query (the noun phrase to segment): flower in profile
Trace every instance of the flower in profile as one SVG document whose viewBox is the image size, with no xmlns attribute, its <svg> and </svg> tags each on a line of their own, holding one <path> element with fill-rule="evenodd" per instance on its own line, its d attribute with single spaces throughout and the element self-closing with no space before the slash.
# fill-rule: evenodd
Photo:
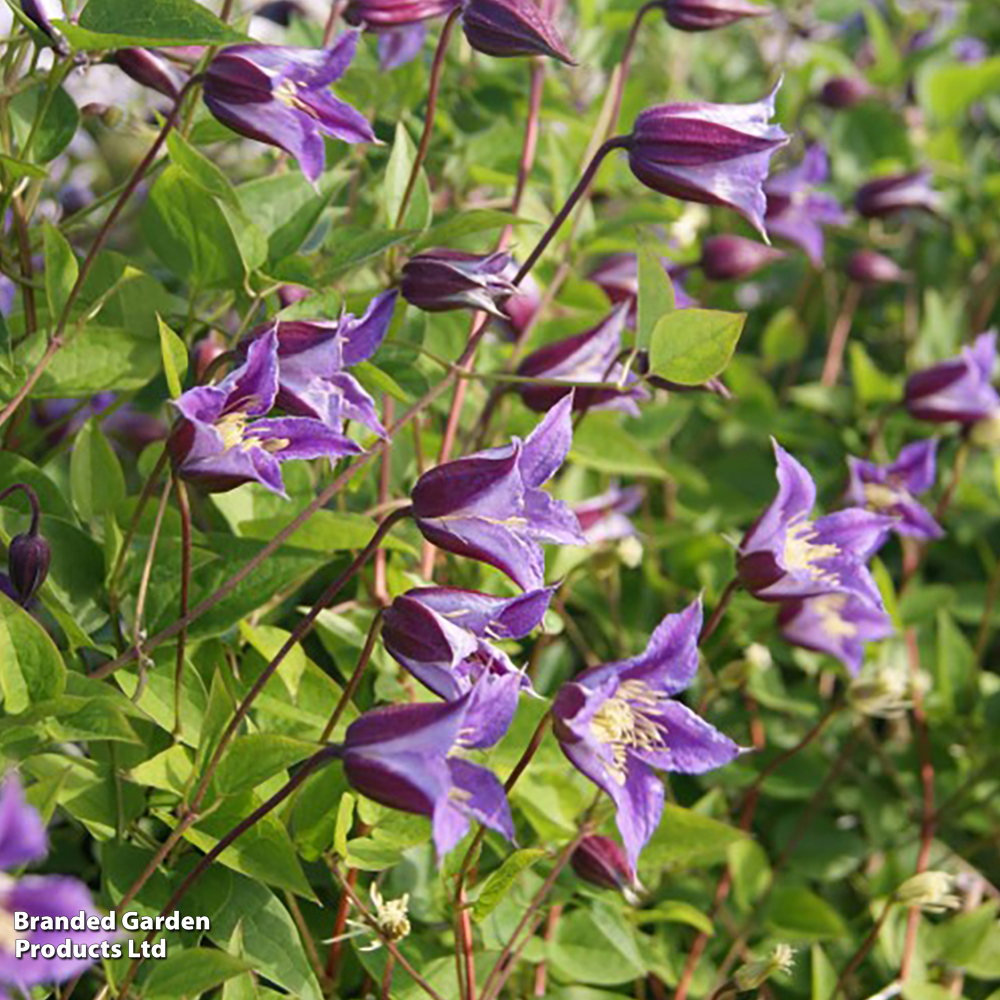
<svg viewBox="0 0 1000 1000">
<path fill-rule="evenodd" d="M 526 333 L 533 323 L 542 305 L 542 290 L 530 272 L 517 288 L 516 292 L 502 303 L 501 310 L 514 338 L 518 339 Z"/>
<path fill-rule="evenodd" d="M 918 907 L 927 913 L 941 913 L 960 908 L 962 904 L 962 898 L 957 894 L 955 877 L 943 871 L 932 870 L 922 872 L 909 878 L 899 886 L 895 894 L 896 901 L 902 905 Z"/>
<path fill-rule="evenodd" d="M 297 159 L 306 177 L 315 183 L 324 169 L 325 155 L 323 136 L 327 135 L 349 143 L 376 142 L 371 126 L 361 114 L 329 92 L 329 86 L 347 71 L 356 49 L 358 34 L 352 31 L 342 35 L 327 51 L 251 44 L 226 47 L 212 60 L 206 72 L 203 92 L 205 103 L 216 118 L 241 135 L 281 148 Z"/>
<path fill-rule="evenodd" d="M 180 76 L 170 63 L 157 53 L 148 49 L 134 47 L 116 50 L 112 57 L 115 64 L 128 76 L 140 84 L 156 91 L 175 101 L 180 93 L 182 83 Z"/>
<path fill-rule="evenodd" d="M 520 690 L 532 691 L 530 680 L 495 643 L 523 638 L 540 625 L 552 595 L 552 588 L 535 589 L 513 598 L 502 598 L 474 591 L 440 587 L 414 589 L 396 598 L 384 614 L 383 640 L 386 650 L 409 672 L 434 693 L 450 702 L 476 690 L 468 711 L 466 745 L 479 748 L 494 745 L 508 728 L 517 706 Z M 479 683 L 486 674 L 493 682 Z"/>
<path fill-rule="evenodd" d="M 977 337 L 971 346 L 964 347 L 959 355 L 917 372 L 910 376 L 905 385 L 904 398 L 907 411 L 915 418 L 931 422 L 956 422 L 969 425 L 988 418 L 1000 411 L 1000 397 L 992 384 L 997 364 L 996 331 L 987 331 Z"/>
<path fill-rule="evenodd" d="M 461 6 L 462 0 L 350 0 L 346 13 L 346 17 L 350 24 L 365 26 L 374 29 L 386 29 L 410 26 L 431 18 L 447 15 L 457 7 Z"/>
<path fill-rule="evenodd" d="M 853 594 L 881 608 L 881 596 L 866 564 L 895 523 L 895 519 L 858 508 L 850 508 L 812 520 L 811 515 L 816 499 L 815 483 L 805 468 L 772 439 L 777 465 L 778 492 L 771 504 L 745 535 L 737 553 L 737 568 L 741 582 L 754 596 L 766 601 L 811 597 L 834 592 Z"/>
<path fill-rule="evenodd" d="M 668 23 L 676 29 L 689 32 L 701 32 L 722 28 L 746 18 L 763 16 L 771 13 L 771 9 L 763 4 L 746 0 L 661 0 Z"/>
<path fill-rule="evenodd" d="M 638 905 L 643 887 L 639 881 L 622 848 L 617 842 L 607 836 L 589 835 L 582 839 L 571 855 L 570 863 L 576 875 L 585 881 L 600 887 L 620 891 L 630 905 Z"/>
<path fill-rule="evenodd" d="M 380 32 L 378 38 L 378 49 L 380 66 L 383 71 L 390 71 L 414 60 L 422 50 L 427 36 L 427 27 L 421 22 L 416 24 L 390 29 Z"/>
<path fill-rule="evenodd" d="M 614 483 L 609 490 L 572 507 L 589 546 L 636 536 L 638 532 L 629 517 L 641 504 L 644 492 L 642 486 L 621 487 Z"/>
<path fill-rule="evenodd" d="M 317 419 L 298 417 L 267 418 L 278 393 L 278 336 L 272 329 L 249 345 L 245 362 L 217 385 L 195 387 L 181 395 L 173 404 L 181 415 L 168 438 L 168 448 L 177 474 L 211 492 L 224 492 L 248 482 L 257 482 L 284 496 L 280 464 L 291 459 L 335 458 L 360 452 L 358 445 Z"/>
<path fill-rule="evenodd" d="M 429 542 L 452 553 L 486 562 L 505 573 L 526 591 L 540 588 L 544 581 L 544 555 L 540 542 L 579 545 L 585 542 L 576 517 L 566 505 L 548 495 L 540 487 L 554 475 L 567 456 L 572 437 L 571 417 L 573 400 L 572 393 L 562 398 L 524 441 L 515 437 L 511 444 L 464 457 L 429 470 L 417 482 L 412 493 L 413 512 L 416 524 Z"/>
<path fill-rule="evenodd" d="M 21 604 L 25 606 L 32 600 L 46 579 L 51 561 L 51 549 L 46 539 L 35 530 L 13 537 L 8 548 L 8 562 L 9 578 L 18 595 Z"/>
<path fill-rule="evenodd" d="M 790 140 L 780 126 L 769 123 L 773 113 L 777 85 L 768 96 L 758 102 L 742 105 L 699 103 L 678 103 L 655 106 L 640 113 L 630 135 L 623 141 L 629 153 L 631 168 L 637 179 L 652 189 L 678 199 L 731 208 L 741 214 L 763 235 L 766 200 L 762 185 L 767 175 L 771 155 Z"/>
<path fill-rule="evenodd" d="M 431 817 L 433 838 L 439 858 L 448 852 L 466 835 L 472 821 L 479 822 L 513 841 L 514 833 L 511 814 L 502 785 L 490 771 L 458 755 L 467 746 L 464 741 L 468 709 L 475 691 L 451 702 L 394 705 L 365 712 L 348 727 L 341 754 L 347 780 L 358 792 L 389 808 Z"/>
<path fill-rule="evenodd" d="M 733 978 L 738 991 L 742 993 L 756 990 L 764 984 L 777 973 L 789 974 L 794 966 L 795 949 L 786 943 L 779 943 L 767 959 L 752 961 L 740 966 Z"/>
<path fill-rule="evenodd" d="M 62 18 L 64 14 L 60 0 L 21 0 L 21 9 L 24 15 L 37 27 L 39 31 L 49 39 L 54 49 L 60 54 L 66 54 L 69 50 L 64 37 L 52 24 L 52 20 Z"/>
<path fill-rule="evenodd" d="M 446 249 L 436 249 L 417 254 L 408 260 L 402 270 L 401 292 L 405 300 L 419 309 L 430 312 L 439 312 L 465 308 L 485 311 L 501 319 L 505 318 L 499 307 L 518 290 L 510 280 L 514 269 L 511 257 L 503 252 L 481 255 Z"/>
<path fill-rule="evenodd" d="M 927 170 L 882 177 L 869 182 L 857 190 L 855 197 L 855 205 L 858 212 L 866 218 L 879 218 L 914 209 L 937 213 L 942 209 L 941 195 L 930 186 L 930 175 Z"/>
<path fill-rule="evenodd" d="M 701 773 L 731 762 L 742 751 L 736 744 L 672 697 L 689 686 L 698 670 L 698 641 L 702 620 L 701 602 L 697 601 L 679 614 L 666 616 L 654 632 L 645 651 L 634 658 L 589 669 L 560 687 L 553 702 L 554 730 L 563 751 L 572 764 L 610 796 L 617 807 L 616 819 L 631 870 L 635 870 L 640 852 L 657 827 L 663 810 L 664 790 L 653 769 L 685 773 Z"/>
<path fill-rule="evenodd" d="M 763 187 L 768 200 L 765 221 L 768 234 L 801 247 L 815 267 L 820 267 L 823 261 L 825 239 L 823 226 L 844 224 L 846 217 L 837 200 L 831 195 L 814 189 L 828 180 L 829 168 L 826 150 L 815 144 L 808 147 L 799 166 L 772 175 Z"/>
<path fill-rule="evenodd" d="M 852 253 L 847 262 L 846 269 L 848 276 L 854 281 L 861 285 L 871 286 L 875 285 L 899 283 L 906 280 L 907 274 L 894 260 L 882 254 L 867 248 L 862 248 Z"/>
<path fill-rule="evenodd" d="M 829 108 L 838 110 L 851 108 L 874 95 L 875 90 L 864 78 L 855 76 L 836 76 L 826 81 L 819 92 L 819 102 Z"/>
<path fill-rule="evenodd" d="M 346 369 L 367 360 L 378 350 L 390 325 L 398 293 L 393 289 L 374 298 L 362 318 L 345 312 L 337 321 L 278 320 L 252 334 L 249 344 L 274 332 L 277 338 L 278 378 L 277 406 L 288 413 L 321 421 L 334 431 L 341 432 L 344 420 L 356 420 L 381 436 L 386 434 L 371 397 Z"/>
<path fill-rule="evenodd" d="M 704 241 L 700 264 L 701 269 L 709 279 L 720 282 L 742 280 L 754 274 L 771 263 L 784 257 L 783 252 L 753 240 L 731 234 L 724 234 L 710 237 Z"/>
<path fill-rule="evenodd" d="M 943 530 L 930 513 L 914 497 L 932 488 L 936 479 L 936 438 L 913 443 L 902 448 L 896 460 L 887 465 L 881 465 L 851 456 L 848 460 L 850 477 L 847 495 L 849 502 L 896 518 L 893 528 L 898 534 L 929 540 L 943 536 Z"/>
<path fill-rule="evenodd" d="M 469 44 L 477 51 L 496 57 L 547 56 L 571 65 L 575 63 L 555 27 L 534 0 L 465 0 L 462 16 L 462 27 Z"/>
<path fill-rule="evenodd" d="M 783 602 L 779 614 L 779 624 L 783 638 L 792 645 L 832 656 L 845 665 L 852 675 L 857 675 L 863 663 L 865 643 L 881 641 L 894 633 L 894 627 L 888 614 L 880 608 L 852 594 L 844 593 L 830 593 L 813 597 Z"/>
<path fill-rule="evenodd" d="M 629 311 L 628 304 L 621 304 L 597 326 L 585 332 L 545 345 L 526 357 L 517 368 L 517 375 L 527 378 L 583 383 L 621 383 L 622 389 L 606 388 L 590 389 L 577 385 L 573 397 L 574 409 L 581 411 L 606 408 L 621 409 L 633 415 L 639 416 L 637 401 L 648 397 L 634 373 L 626 372 L 619 360 L 622 350 L 622 337 Z M 523 384 L 516 385 L 516 390 L 526 405 L 535 412 L 545 412 L 571 391 L 570 387 Z"/>
<path fill-rule="evenodd" d="M 97 943 L 105 936 L 101 932 L 14 930 L 14 912 L 27 913 L 29 917 L 77 917 L 82 912 L 88 917 L 97 916 L 90 893 L 84 883 L 74 878 L 59 876 L 23 876 L 15 878 L 3 873 L 3 898 L 0 904 L 0 922 L 4 937 L 0 945 L 0 990 L 27 995 L 35 985 L 62 983 L 81 973 L 94 962 L 89 958 L 31 955 L 30 951 L 15 959 L 14 948 L 17 940 L 25 940 L 32 945 L 57 947 L 70 940 L 72 944 L 84 947 Z M 15 774 L 8 774 L 0 788 L 0 869 L 7 873 L 39 860 L 48 852 L 46 831 L 39 813 L 26 802 L 20 781 Z"/>
</svg>

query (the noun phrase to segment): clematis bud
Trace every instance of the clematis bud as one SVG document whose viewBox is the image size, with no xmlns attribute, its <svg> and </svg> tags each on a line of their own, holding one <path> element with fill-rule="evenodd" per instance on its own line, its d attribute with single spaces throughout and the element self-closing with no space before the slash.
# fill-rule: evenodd
<svg viewBox="0 0 1000 1000">
<path fill-rule="evenodd" d="M 915 209 L 936 213 L 941 209 L 940 194 L 930 187 L 928 171 L 917 171 L 909 173 L 883 177 L 869 182 L 858 189 L 855 198 L 855 205 L 859 213 L 866 218 L 879 218 L 889 216 L 906 210 Z"/>
<path fill-rule="evenodd" d="M 704 242 L 700 265 L 706 276 L 713 281 L 732 281 L 747 278 L 771 263 L 785 256 L 784 252 L 757 242 L 735 235 L 728 234 L 711 237 Z"/>
<path fill-rule="evenodd" d="M 873 285 L 898 283 L 906 280 L 906 273 L 891 258 L 870 249 L 863 249 L 853 252 L 847 262 L 846 269 L 849 276 L 852 280 L 862 285 Z"/>
<path fill-rule="evenodd" d="M 824 84 L 819 93 L 819 102 L 828 107 L 836 110 L 851 108 L 872 96 L 875 92 L 873 87 L 862 77 L 850 77 L 843 76 L 831 78 Z"/>
<path fill-rule="evenodd" d="M 622 141 L 628 151 L 632 172 L 643 184 L 660 193 L 683 200 L 728 207 L 740 213 L 763 235 L 766 199 L 762 186 L 768 172 L 770 157 L 790 140 L 780 126 L 768 124 L 774 112 L 775 89 L 761 101 L 743 105 L 696 103 L 665 104 L 646 109 L 637 117 L 632 133 Z"/>
<path fill-rule="evenodd" d="M 516 338 L 522 336 L 531 326 L 542 304 L 542 294 L 541 289 L 534 277 L 529 273 L 518 287 L 516 293 L 506 300 L 502 306 L 502 310 Z"/>
<path fill-rule="evenodd" d="M 124 48 L 114 53 L 113 60 L 124 73 L 140 84 L 156 91 L 169 98 L 176 100 L 180 91 L 180 83 L 178 75 L 170 64 L 159 55 L 147 49 L 139 48 Z"/>
<path fill-rule="evenodd" d="M 349 23 L 378 29 L 402 27 L 412 25 L 424 20 L 446 15 L 460 5 L 461 0 L 351 0 L 347 7 L 346 18 Z"/>
<path fill-rule="evenodd" d="M 920 873 L 906 880 L 896 891 L 895 898 L 901 905 L 918 907 L 923 911 L 931 913 L 940 913 L 959 908 L 962 900 L 955 892 L 955 878 L 946 872 L 933 870 Z"/>
<path fill-rule="evenodd" d="M 700 32 L 722 28 L 748 17 L 757 17 L 769 14 L 772 10 L 764 5 L 746 0 L 664 0 L 663 5 L 668 23 L 676 29 L 689 32 Z"/>
<path fill-rule="evenodd" d="M 499 306 L 518 290 L 509 279 L 513 269 L 513 262 L 508 254 L 499 252 L 484 256 L 447 249 L 436 249 L 415 255 L 403 266 L 401 292 L 406 301 L 424 311 L 439 312 L 465 308 L 484 311 L 503 319 Z"/>
<path fill-rule="evenodd" d="M 30 532 L 13 537 L 11 541 L 8 554 L 8 565 L 10 580 L 19 595 L 23 605 L 27 605 L 35 595 L 47 578 L 51 557 L 51 550 L 47 541 L 39 534 Z"/>
<path fill-rule="evenodd" d="M 502 58 L 524 56 L 547 56 L 571 65 L 576 65 L 553 24 L 533 0 L 467 0 L 462 15 L 463 30 L 470 45 L 479 52 Z"/>
<path fill-rule="evenodd" d="M 64 14 L 61 3 L 57 0 L 21 0 L 21 9 L 24 15 L 51 41 L 53 46 L 59 54 L 65 54 L 69 51 L 63 36 L 52 24 L 52 19 L 62 18 Z"/>
<path fill-rule="evenodd" d="M 996 343 L 997 335 L 994 330 L 980 335 L 971 346 L 964 347 L 959 355 L 915 373 L 907 380 L 904 392 L 905 405 L 912 417 L 931 422 L 945 422 L 956 421 L 962 424 L 973 424 L 1000 411 L 1000 396 L 991 384 L 995 372 L 997 359 Z"/>
<path fill-rule="evenodd" d="M 631 905 L 638 905 L 640 898 L 638 894 L 643 888 L 632 869 L 623 848 L 613 839 L 603 836 L 591 835 L 582 839 L 571 856 L 570 863 L 575 873 L 583 880 L 600 887 L 620 891 Z"/>
</svg>

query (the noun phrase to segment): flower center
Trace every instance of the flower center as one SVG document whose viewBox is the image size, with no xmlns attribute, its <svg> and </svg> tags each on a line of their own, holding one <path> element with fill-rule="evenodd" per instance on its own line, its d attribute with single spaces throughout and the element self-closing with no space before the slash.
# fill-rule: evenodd
<svg viewBox="0 0 1000 1000">
<path fill-rule="evenodd" d="M 821 625 L 825 632 L 833 638 L 849 638 L 857 635 L 857 626 L 845 619 L 842 614 L 847 598 L 843 595 L 832 594 L 822 596 L 814 599 L 814 607 L 820 619 Z"/>
<path fill-rule="evenodd" d="M 786 569 L 791 573 L 803 573 L 813 580 L 836 583 L 838 579 L 832 574 L 816 564 L 821 560 L 837 557 L 841 549 L 835 544 L 815 544 L 817 533 L 812 522 L 802 519 L 792 521 L 787 527 L 783 555 L 783 561 Z"/>
<path fill-rule="evenodd" d="M 626 681 L 619 684 L 614 695 L 604 702 L 591 719 L 590 730 L 595 739 L 611 751 L 612 759 L 606 766 L 617 784 L 624 785 L 627 777 L 627 758 L 630 750 L 664 749 L 663 726 L 652 719 L 651 714 L 660 701 L 660 697 L 642 681 Z"/>
<path fill-rule="evenodd" d="M 264 439 L 254 436 L 252 427 L 248 434 L 247 427 L 248 419 L 245 413 L 234 412 L 225 415 L 216 421 L 215 428 L 222 439 L 225 452 L 238 447 L 245 451 L 249 451 L 255 448 L 259 448 L 272 454 L 283 450 L 289 446 L 291 440 L 282 438 L 274 438 Z"/>
<path fill-rule="evenodd" d="M 889 486 L 876 483 L 866 483 L 863 490 L 866 503 L 872 509 L 878 511 L 890 509 L 896 505 L 900 499 L 899 491 Z"/>
<path fill-rule="evenodd" d="M 299 96 L 300 85 L 291 80 L 284 80 L 273 91 L 274 98 L 289 107 L 302 112 L 314 118 L 318 117 L 315 110 Z"/>
</svg>

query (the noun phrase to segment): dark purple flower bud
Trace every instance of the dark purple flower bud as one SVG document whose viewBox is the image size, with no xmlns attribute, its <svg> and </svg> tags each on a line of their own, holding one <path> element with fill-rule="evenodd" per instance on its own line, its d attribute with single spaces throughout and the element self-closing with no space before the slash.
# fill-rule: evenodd
<svg viewBox="0 0 1000 1000">
<path fill-rule="evenodd" d="M 704 242 L 700 265 L 707 278 L 716 281 L 732 281 L 747 278 L 773 262 L 784 257 L 784 252 L 757 242 L 735 235 L 726 234 L 708 238 Z"/>
<path fill-rule="evenodd" d="M 412 305 L 427 312 L 439 312 L 465 308 L 485 311 L 499 318 L 504 318 L 499 306 L 518 290 L 510 279 L 514 270 L 512 258 L 507 253 L 499 252 L 484 256 L 448 249 L 435 249 L 418 254 L 408 260 L 402 271 L 401 294 Z"/>
<path fill-rule="evenodd" d="M 349 143 L 376 142 L 375 136 L 367 120 L 351 106 L 333 96 L 328 87 L 348 69 L 356 49 L 358 33 L 351 31 L 342 36 L 327 51 L 260 45 L 239 45 L 225 48 L 213 59 L 206 72 L 203 94 L 206 105 L 215 117 L 239 134 L 283 149 L 296 158 L 307 178 L 315 183 L 324 169 L 325 155 L 323 136 L 327 135 Z"/>
<path fill-rule="evenodd" d="M 143 48 L 125 48 L 114 52 L 113 60 L 128 76 L 140 84 L 156 91 L 169 98 L 176 100 L 182 85 L 180 76 L 169 62 L 154 52 Z"/>
<path fill-rule="evenodd" d="M 502 304 L 501 309 L 516 337 L 519 337 L 526 332 L 533 322 L 542 303 L 542 296 L 541 289 L 534 277 L 529 273 L 517 288 L 517 291 Z"/>
<path fill-rule="evenodd" d="M 748 0 L 663 0 L 663 5 L 668 23 L 676 29 L 689 32 L 700 32 L 722 28 L 746 18 L 763 16 L 771 13 L 771 8 Z"/>
<path fill-rule="evenodd" d="M 272 2 L 265 3 L 254 10 L 254 16 L 263 18 L 283 27 L 289 27 L 294 16 L 302 16 L 304 12 L 302 7 L 293 0 L 272 0 Z"/>
<path fill-rule="evenodd" d="M 851 108 L 872 96 L 876 91 L 864 78 L 853 76 L 841 76 L 828 79 L 819 92 L 819 101 L 827 107 L 838 110 Z"/>
<path fill-rule="evenodd" d="M 851 254 L 847 262 L 846 269 L 848 276 L 860 285 L 872 285 L 898 283 L 904 281 L 908 275 L 891 258 L 870 249 L 860 249 Z"/>
<path fill-rule="evenodd" d="M 51 550 L 47 541 L 38 533 L 26 533 L 14 537 L 10 543 L 8 553 L 8 569 L 11 582 L 18 593 L 22 604 L 26 605 L 30 602 L 42 585 L 47 577 L 51 559 Z"/>
<path fill-rule="evenodd" d="M 638 416 L 639 410 L 636 401 L 649 395 L 639 386 L 635 375 L 629 372 L 627 378 L 618 358 L 622 351 L 622 335 L 629 312 L 629 306 L 623 303 L 606 319 L 595 328 L 544 346 L 526 357 L 516 371 L 520 377 L 581 383 L 621 382 L 623 389 L 588 389 L 577 386 L 573 396 L 574 409 L 580 411 L 597 408 L 617 408 Z M 520 384 L 515 389 L 528 407 L 536 412 L 546 412 L 572 389 L 555 386 Z"/>
<path fill-rule="evenodd" d="M 942 209 L 940 194 L 931 187 L 929 181 L 930 174 L 924 170 L 909 173 L 884 177 L 868 182 L 856 192 L 855 205 L 859 213 L 866 218 L 878 218 L 913 209 L 936 213 Z"/>
<path fill-rule="evenodd" d="M 460 5 L 463 0 L 350 0 L 346 14 L 349 23 L 375 29 L 394 28 L 412 25 L 424 20 L 446 15 Z"/>
<path fill-rule="evenodd" d="M 911 375 L 904 389 L 905 404 L 909 413 L 917 419 L 933 422 L 957 422 L 969 425 L 994 415 L 1000 410 L 1000 396 L 992 385 L 997 363 L 996 332 L 990 331 L 979 335 L 971 346 L 964 347 L 959 355 Z"/>
<path fill-rule="evenodd" d="M 61 54 L 65 54 L 69 51 L 62 34 L 52 25 L 52 20 L 65 17 L 60 0 L 21 0 L 21 9 L 25 16 L 53 43 L 53 47 Z"/>
<path fill-rule="evenodd" d="M 790 141 L 780 126 L 768 124 L 774 112 L 776 88 L 763 100 L 748 105 L 729 105 L 702 103 L 665 104 L 647 109 L 638 116 L 631 135 L 625 140 L 633 173 L 643 184 L 661 193 L 683 200 L 728 207 L 740 213 L 763 235 L 766 200 L 763 187 L 772 154 Z"/>
<path fill-rule="evenodd" d="M 855 507 L 812 520 L 811 516 L 816 500 L 816 485 L 805 468 L 776 442 L 772 441 L 777 463 L 778 492 L 771 504 L 745 535 L 737 554 L 737 570 L 743 586 L 759 600 L 774 601 L 815 596 L 828 593 L 852 593 L 874 607 L 883 607 L 880 593 L 867 567 L 869 559 L 885 540 L 887 532 L 895 526 L 895 519 Z"/>
<path fill-rule="evenodd" d="M 462 16 L 463 31 L 471 46 L 478 51 L 495 57 L 548 56 L 571 65 L 576 65 L 554 26 L 534 0 L 466 0 Z"/>
<path fill-rule="evenodd" d="M 165 439 L 169 432 L 167 426 L 156 416 L 137 409 L 128 403 L 113 412 L 103 421 L 101 426 L 104 433 L 121 447 L 136 454 L 140 453 L 151 444 Z"/>
<path fill-rule="evenodd" d="M 615 840 L 604 836 L 592 835 L 583 838 L 571 856 L 570 862 L 575 873 L 585 881 L 603 888 L 621 891 L 630 904 L 637 905 L 642 887 L 631 867 L 623 849 Z"/>
</svg>

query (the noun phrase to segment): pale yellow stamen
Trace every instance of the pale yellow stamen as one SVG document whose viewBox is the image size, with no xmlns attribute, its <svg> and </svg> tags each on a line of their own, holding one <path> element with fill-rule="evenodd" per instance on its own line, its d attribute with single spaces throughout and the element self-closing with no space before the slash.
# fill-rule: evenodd
<svg viewBox="0 0 1000 1000">
<path fill-rule="evenodd" d="M 867 483 L 864 487 L 864 495 L 866 503 L 869 507 L 877 511 L 890 509 L 898 503 L 901 498 L 899 491 L 889 486 L 875 483 Z"/>
<path fill-rule="evenodd" d="M 246 416 L 242 413 L 231 413 L 222 417 L 215 423 L 215 427 L 222 438 L 225 451 L 244 444 L 244 435 L 246 424 Z"/>
<path fill-rule="evenodd" d="M 824 631 L 833 638 L 851 638 L 857 634 L 857 626 L 842 617 L 842 611 L 847 602 L 846 596 L 835 594 L 819 596 L 813 600 L 813 606 L 820 619 Z"/>
<path fill-rule="evenodd" d="M 624 786 L 627 774 L 626 765 L 629 750 L 664 750 L 662 727 L 650 719 L 650 714 L 660 703 L 660 697 L 642 681 L 625 681 L 619 685 L 613 697 L 609 698 L 597 711 L 590 722 L 591 732 L 595 739 L 610 749 L 613 761 L 606 766 L 617 784 Z"/>
<path fill-rule="evenodd" d="M 817 536 L 813 523 L 804 519 L 792 521 L 787 528 L 783 553 L 783 561 L 786 569 L 793 573 L 804 573 L 814 580 L 834 583 L 838 581 L 835 575 L 817 565 L 820 560 L 836 557 L 840 550 L 836 544 L 816 544 L 814 540 Z"/>
<path fill-rule="evenodd" d="M 273 95 L 276 99 L 287 106 L 300 111 L 312 117 L 317 117 L 316 113 L 299 95 L 299 85 L 290 80 L 284 80 L 274 90 Z"/>
</svg>

